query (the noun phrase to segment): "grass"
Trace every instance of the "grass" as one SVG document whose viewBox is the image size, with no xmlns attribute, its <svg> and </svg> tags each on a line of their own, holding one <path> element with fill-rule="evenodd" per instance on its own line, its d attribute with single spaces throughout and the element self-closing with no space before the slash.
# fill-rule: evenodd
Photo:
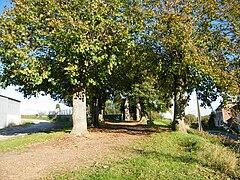
<svg viewBox="0 0 240 180">
<path fill-rule="evenodd" d="M 16 137 L 0 141 L 0 152 L 7 152 L 15 150 L 23 149 L 31 146 L 38 143 L 42 143 L 59 138 L 61 135 L 68 131 L 70 131 L 71 125 L 72 127 L 72 122 L 71 122 L 67 119 L 57 119 L 53 122 L 56 124 L 56 128 L 53 132 L 39 133 L 35 133 L 28 135 Z M 25 126 L 32 125 L 33 123 L 27 121 L 22 125 L 19 126 Z"/>
<path fill-rule="evenodd" d="M 29 135 L 24 136 L 16 137 L 10 139 L 2 140 L 0 142 L 0 152 L 5 152 L 22 149 L 29 147 L 35 144 L 40 143 L 46 142 L 51 140 L 56 139 L 65 132 L 54 132 L 52 133 L 36 133 Z"/>
<path fill-rule="evenodd" d="M 42 117 L 35 115 L 21 115 L 21 119 L 31 119 L 44 120 L 48 120 L 50 119 L 46 116 L 42 116 Z"/>
<path fill-rule="evenodd" d="M 127 148 L 119 153 L 122 153 L 131 151 L 132 153 L 131 157 L 127 160 L 111 163 L 106 162 L 103 164 L 89 168 L 81 169 L 78 171 L 70 171 L 63 175 L 55 177 L 55 179 L 93 179 L 108 180 L 112 179 L 116 180 L 125 179 L 167 179 L 224 179 L 230 178 L 231 180 L 240 176 L 239 168 L 239 156 L 229 149 L 217 143 L 212 143 L 211 140 L 203 138 L 197 135 L 177 132 L 164 132 L 166 133 L 155 134 L 143 141 L 139 142 L 133 146 Z"/>
<path fill-rule="evenodd" d="M 172 121 L 168 119 L 163 119 L 165 118 L 161 119 L 160 118 L 158 119 L 154 119 L 154 124 L 157 125 L 164 127 L 170 127 L 172 122 Z"/>
</svg>

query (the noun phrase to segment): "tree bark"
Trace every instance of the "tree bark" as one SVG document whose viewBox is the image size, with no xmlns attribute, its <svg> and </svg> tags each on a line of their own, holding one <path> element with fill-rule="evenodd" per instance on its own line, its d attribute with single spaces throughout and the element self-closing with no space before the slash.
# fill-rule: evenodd
<svg viewBox="0 0 240 180">
<path fill-rule="evenodd" d="M 187 126 L 186 126 L 184 121 L 185 113 L 185 108 L 187 104 L 187 99 L 185 93 L 185 91 L 183 87 L 179 87 L 178 89 L 179 90 L 175 92 L 174 97 L 174 116 L 172 126 L 172 130 L 175 131 L 177 130 L 187 132 Z"/>
<path fill-rule="evenodd" d="M 141 119 L 141 113 L 142 115 L 141 111 L 141 107 L 140 103 L 137 103 L 136 108 L 136 121 L 140 121 Z"/>
<path fill-rule="evenodd" d="M 71 132 L 71 134 L 78 135 L 82 135 L 84 136 L 89 134 L 87 128 L 87 121 L 86 104 L 86 98 L 85 89 L 80 89 L 82 90 L 79 90 L 73 94 L 73 99 L 72 97 L 73 105 L 72 116 L 73 124 L 73 128 Z"/>
<path fill-rule="evenodd" d="M 129 108 L 129 103 L 128 99 L 125 99 L 124 104 L 124 121 L 130 121 L 131 119 Z"/>
<path fill-rule="evenodd" d="M 201 131 L 202 131 L 202 127 L 201 118 L 200 108 L 198 98 L 197 89 L 196 91 L 196 100 L 197 104 L 198 116 L 198 130 Z"/>
<path fill-rule="evenodd" d="M 93 122 L 93 126 L 95 127 L 99 126 L 99 116 L 100 110 L 99 101 L 98 99 L 94 99 L 91 104 L 90 109 Z"/>
</svg>

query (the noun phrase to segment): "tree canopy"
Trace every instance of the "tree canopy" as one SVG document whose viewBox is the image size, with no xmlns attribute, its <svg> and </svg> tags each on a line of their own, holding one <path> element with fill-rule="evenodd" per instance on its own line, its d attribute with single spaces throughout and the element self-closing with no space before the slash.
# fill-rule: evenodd
<svg viewBox="0 0 240 180">
<path fill-rule="evenodd" d="M 157 104 L 163 109 L 169 106 L 169 99 L 174 98 L 174 115 L 173 128 L 184 120 L 184 110 L 188 100 L 185 93 L 190 94 L 196 89 L 200 98 L 208 105 L 220 95 L 225 96 L 229 94 L 239 94 L 239 38 L 240 16 L 238 0 L 203 0 L 197 1 L 191 0 L 181 1 L 177 0 L 171 1 L 127 1 L 115 0 L 111 1 L 93 0 L 50 1 L 40 0 L 13 0 L 13 7 L 3 13 L 0 17 L 0 57 L 1 65 L 0 78 L 1 86 L 5 87 L 12 84 L 21 86 L 19 90 L 26 96 L 36 95 L 38 93 L 49 94 L 55 99 L 62 100 L 73 104 L 73 134 L 83 134 L 87 132 L 86 121 L 86 93 L 95 105 L 98 99 L 103 102 L 107 99 L 99 96 L 108 96 L 108 92 L 116 90 L 130 94 L 142 96 L 146 99 L 154 99 L 148 105 L 153 107 Z M 146 96 L 146 89 L 151 89 L 151 96 Z"/>
<path fill-rule="evenodd" d="M 236 7 L 239 7 L 239 1 L 220 1 L 210 0 L 192 1 L 194 0 L 180 1 L 175 1 L 156 1 L 145 6 L 149 9 L 150 19 L 146 23 L 148 35 L 144 36 L 146 42 L 152 46 L 156 53 L 154 64 L 158 63 L 155 69 L 159 82 L 168 93 L 174 97 L 174 124 L 179 122 L 184 119 L 184 110 L 188 100 L 184 93 L 191 94 L 195 88 L 198 91 L 199 97 L 208 105 L 220 95 L 229 94 L 237 94 L 239 90 L 239 12 Z"/>
<path fill-rule="evenodd" d="M 133 16 L 127 15 L 132 13 L 131 8 L 134 9 L 134 4 L 130 8 L 128 4 L 117 0 L 109 2 L 97 0 L 93 1 L 89 0 L 55 1 L 13 0 L 14 4 L 12 8 L 4 12 L 0 19 L 1 28 L 0 35 L 0 54 L 2 67 L 0 81 L 1 79 L 1 86 L 5 87 L 11 84 L 20 86 L 20 90 L 26 96 L 35 95 L 40 92 L 51 95 L 55 99 L 70 101 L 73 103 L 73 117 L 74 123 L 81 122 L 84 127 L 82 131 L 86 131 L 86 104 L 75 108 L 74 100 L 79 100 L 78 104 L 86 102 L 85 98 L 86 88 L 99 84 L 106 83 L 105 79 L 108 79 L 114 66 L 118 65 L 117 56 L 122 56 L 127 53 L 132 44 L 132 34 L 136 25 L 130 23 Z M 73 129 L 72 133 L 81 134 L 79 130 Z M 78 113 L 80 107 L 82 114 L 75 117 Z M 133 12 L 137 13 L 138 9 Z M 79 120 L 75 121 L 76 117 Z"/>
</svg>

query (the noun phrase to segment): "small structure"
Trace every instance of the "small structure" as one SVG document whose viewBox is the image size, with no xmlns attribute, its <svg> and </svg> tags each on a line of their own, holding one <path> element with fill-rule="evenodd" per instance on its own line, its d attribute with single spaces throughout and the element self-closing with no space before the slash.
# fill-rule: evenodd
<svg viewBox="0 0 240 180">
<path fill-rule="evenodd" d="M 231 125 L 237 126 L 238 129 L 240 129 L 240 114 L 237 112 L 238 108 L 238 104 L 236 102 L 232 101 L 228 101 L 228 102 L 224 107 L 222 104 L 218 106 L 218 108 L 214 111 L 216 111 L 216 115 L 214 121 L 216 127 L 220 127 L 229 126 L 227 127 L 233 126 Z M 233 122 L 233 118 L 235 115 L 237 122 Z"/>
<path fill-rule="evenodd" d="M 21 122 L 20 105 L 20 101 L 12 98 L 1 95 L 0 96 L 0 129 L 7 127 L 11 125 L 19 125 Z"/>
</svg>

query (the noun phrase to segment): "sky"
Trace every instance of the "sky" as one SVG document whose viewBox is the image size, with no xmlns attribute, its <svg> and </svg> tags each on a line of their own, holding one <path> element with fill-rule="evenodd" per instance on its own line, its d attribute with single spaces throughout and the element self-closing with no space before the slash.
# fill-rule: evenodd
<svg viewBox="0 0 240 180">
<path fill-rule="evenodd" d="M 50 111 L 54 111 L 56 106 L 56 104 L 60 104 L 60 106 L 62 110 L 68 109 L 71 107 L 66 106 L 63 104 L 58 102 L 51 99 L 50 96 L 41 96 L 40 94 L 38 98 L 33 97 L 29 99 L 24 98 L 22 93 L 20 93 L 16 91 L 17 87 L 11 86 L 4 89 L 0 89 L 0 95 L 4 95 L 21 101 L 21 114 L 36 114 L 40 112 L 44 112 L 48 113 Z M 196 96 L 192 95 L 189 104 L 186 109 L 185 112 L 187 114 L 193 114 L 197 116 Z M 8 0 L 0 0 L 0 14 L 3 12 L 4 6 L 10 6 L 10 1 Z M 207 115 L 211 113 L 212 109 L 210 108 L 206 108 L 200 107 L 201 115 Z M 214 110 L 218 107 L 220 101 L 220 97 L 216 102 L 212 103 L 212 106 Z M 174 117 L 173 116 L 173 110 L 172 108 L 171 112 L 165 113 L 165 117 L 170 118 Z"/>
<path fill-rule="evenodd" d="M 0 14 L 3 12 L 4 6 L 8 6 L 9 8 L 10 4 L 10 1 L 8 0 L 0 0 Z"/>
</svg>

